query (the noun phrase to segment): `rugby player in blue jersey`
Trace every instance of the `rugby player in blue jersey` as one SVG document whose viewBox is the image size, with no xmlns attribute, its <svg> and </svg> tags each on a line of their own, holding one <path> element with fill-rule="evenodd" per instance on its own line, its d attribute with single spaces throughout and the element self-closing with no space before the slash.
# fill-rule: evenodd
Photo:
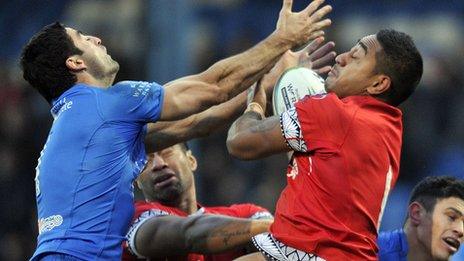
<svg viewBox="0 0 464 261">
<path fill-rule="evenodd" d="M 426 261 L 441 261 L 450 260 L 451 256 L 457 252 L 464 240 L 464 181 L 449 177 L 428 177 L 416 185 L 411 194 L 406 221 L 403 229 L 380 233 L 378 238 L 379 252 L 378 256 L 380 261 L 405 261 L 409 260 Z"/>
<path fill-rule="evenodd" d="M 322 18 L 332 10 L 330 6 L 320 7 L 324 0 L 315 0 L 300 12 L 292 12 L 292 0 L 284 0 L 275 31 L 263 41 L 247 51 L 216 63 L 204 72 L 176 80 L 163 86 L 153 83 L 134 81 L 120 82 L 112 85 L 120 65 L 110 57 L 100 39 L 57 23 L 45 27 L 36 34 L 23 49 L 21 63 L 24 78 L 51 104 L 51 111 L 54 121 L 38 161 L 36 172 L 36 188 L 39 232 L 38 246 L 31 260 L 118 260 L 121 255 L 121 245 L 133 214 L 132 183 L 146 163 L 144 144 L 147 123 L 181 119 L 225 101 L 242 92 L 271 68 L 283 53 L 323 34 L 321 30 L 330 24 L 330 20 Z"/>
</svg>

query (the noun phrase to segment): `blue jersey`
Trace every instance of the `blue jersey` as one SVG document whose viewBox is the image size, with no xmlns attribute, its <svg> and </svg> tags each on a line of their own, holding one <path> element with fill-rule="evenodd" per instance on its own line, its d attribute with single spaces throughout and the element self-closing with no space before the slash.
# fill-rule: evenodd
<svg viewBox="0 0 464 261">
<path fill-rule="evenodd" d="M 385 232 L 381 232 L 378 237 L 377 244 L 378 242 L 379 251 L 378 255 L 379 261 L 407 261 L 408 247 L 407 239 L 406 235 L 402 229 L 391 231 Z"/>
<path fill-rule="evenodd" d="M 54 119 L 49 135 L 38 161 L 36 177 L 36 189 L 39 232 L 37 248 L 32 259 L 41 253 L 50 252 L 64 253 L 86 260 L 113 260 L 120 259 L 122 250 L 121 245 L 130 223 L 133 213 L 133 182 L 146 163 L 146 157 L 143 143 L 146 130 L 146 123 L 156 121 L 160 117 L 164 93 L 163 87 L 155 83 L 125 81 L 106 89 L 98 88 L 82 84 L 77 84 L 68 90 L 53 102 L 51 111 Z"/>
</svg>

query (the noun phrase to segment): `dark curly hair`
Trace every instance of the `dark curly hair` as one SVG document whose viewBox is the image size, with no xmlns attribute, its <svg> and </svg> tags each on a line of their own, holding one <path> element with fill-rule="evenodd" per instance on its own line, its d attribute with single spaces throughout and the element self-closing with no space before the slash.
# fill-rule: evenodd
<svg viewBox="0 0 464 261">
<path fill-rule="evenodd" d="M 50 104 L 53 99 L 58 97 L 76 83 L 77 79 L 75 75 L 69 71 L 65 63 L 67 58 L 76 54 L 81 55 L 83 52 L 75 46 L 72 40 L 61 23 L 57 22 L 44 27 L 32 37 L 28 44 L 23 47 L 20 62 L 24 79 L 30 83 Z"/>
<path fill-rule="evenodd" d="M 410 197 L 409 204 L 413 202 L 418 202 L 425 208 L 427 212 L 433 212 L 435 205 L 439 199 L 454 197 L 464 200 L 464 181 L 457 179 L 453 177 L 445 176 L 440 176 L 436 177 L 428 177 L 423 180 L 415 186 L 412 192 Z"/>
<path fill-rule="evenodd" d="M 379 31 L 376 35 L 377 40 L 383 48 L 376 55 L 376 62 L 375 73 L 381 73 L 391 77 L 391 82 L 390 89 L 383 93 L 377 96 L 393 106 L 397 106 L 407 99 L 415 90 L 421 79 L 423 71 L 423 61 L 421 55 L 410 36 L 402 32 L 400 32 L 390 29 L 385 29 Z"/>
</svg>

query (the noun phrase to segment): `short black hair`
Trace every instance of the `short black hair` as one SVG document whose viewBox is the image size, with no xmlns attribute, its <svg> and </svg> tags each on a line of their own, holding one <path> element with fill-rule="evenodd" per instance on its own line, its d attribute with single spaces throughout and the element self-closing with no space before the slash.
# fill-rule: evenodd
<svg viewBox="0 0 464 261">
<path fill-rule="evenodd" d="M 71 38 L 67 33 L 64 26 L 59 21 L 42 28 L 39 32 L 35 34 L 27 44 L 23 48 L 20 62 L 23 73 L 23 77 L 27 81 L 50 103 L 53 99 L 57 98 L 76 83 L 77 79 L 76 75 L 70 72 L 65 63 L 67 58 L 76 54 L 81 55 L 83 52 L 75 46 Z"/>
<path fill-rule="evenodd" d="M 429 213 L 433 212 L 435 206 L 438 200 L 453 197 L 459 198 L 464 200 L 464 181 L 454 177 L 446 176 L 431 176 L 426 178 L 417 184 L 412 191 L 409 203 L 410 204 L 413 202 L 419 202 Z"/>
<path fill-rule="evenodd" d="M 384 100 L 388 103 L 394 106 L 398 106 L 410 96 L 415 90 L 421 79 L 423 72 L 423 61 L 420 53 L 410 36 L 402 32 L 400 32 L 390 29 L 383 29 L 376 34 L 376 38 L 382 47 L 381 51 L 377 52 L 376 57 L 376 62 L 375 73 L 383 73 L 391 78 L 391 82 L 390 89 L 377 96 Z"/>
</svg>

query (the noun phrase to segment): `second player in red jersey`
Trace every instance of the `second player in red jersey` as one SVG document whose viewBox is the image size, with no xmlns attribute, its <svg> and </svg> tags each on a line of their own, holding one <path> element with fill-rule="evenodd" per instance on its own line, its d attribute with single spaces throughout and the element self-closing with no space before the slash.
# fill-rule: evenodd
<svg viewBox="0 0 464 261">
<path fill-rule="evenodd" d="M 137 180 L 138 187 L 142 190 L 146 200 L 136 202 L 135 206 L 136 212 L 131 226 L 127 235 L 127 240 L 124 244 L 123 260 L 135 260 L 139 258 L 170 260 L 183 260 L 196 261 L 201 260 L 222 261 L 231 260 L 246 254 L 245 248 L 251 241 L 252 236 L 267 231 L 273 220 L 272 215 L 264 208 L 251 204 L 240 204 L 228 206 L 210 207 L 201 207 L 196 200 L 196 193 L 193 176 L 197 163 L 195 158 L 184 144 L 178 144 L 155 153 L 149 154 L 149 159 L 146 167 Z"/>
<path fill-rule="evenodd" d="M 129 248 L 124 250 L 123 260 L 135 260 L 144 256 L 137 253 L 135 247 L 135 235 L 140 226 L 146 221 L 151 218 L 166 216 L 172 216 L 187 217 L 190 215 L 176 207 L 167 206 L 157 202 L 137 201 L 135 205 L 136 211 L 134 220 L 128 235 L 128 240 L 125 246 Z M 198 210 L 191 215 L 223 215 L 233 217 L 255 219 L 273 219 L 272 215 L 264 208 L 251 204 L 235 204 L 237 205 L 213 207 L 204 207 L 198 206 Z M 228 261 L 241 256 L 247 253 L 245 248 L 239 248 L 222 253 L 205 255 L 196 253 L 190 253 L 184 256 L 169 257 L 168 260 L 180 260 L 197 261 L 201 260 L 214 261 Z"/>
</svg>

